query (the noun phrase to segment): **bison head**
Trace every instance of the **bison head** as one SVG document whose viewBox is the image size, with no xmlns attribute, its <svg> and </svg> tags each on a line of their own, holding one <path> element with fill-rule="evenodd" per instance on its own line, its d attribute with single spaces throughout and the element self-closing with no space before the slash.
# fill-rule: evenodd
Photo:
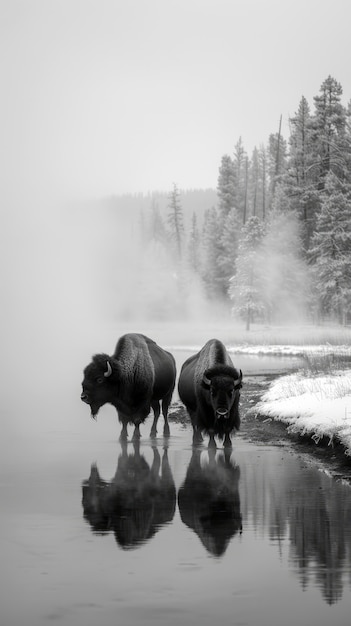
<svg viewBox="0 0 351 626">
<path fill-rule="evenodd" d="M 238 403 L 240 395 L 240 389 L 242 386 L 242 371 L 238 372 L 234 367 L 222 365 L 210 368 L 205 371 L 202 380 L 202 387 L 209 391 L 210 396 L 210 400 L 216 419 L 222 418 L 229 419 L 231 409 L 236 399 Z"/>
<path fill-rule="evenodd" d="M 82 382 L 82 387 L 81 400 L 89 405 L 91 410 L 91 416 L 95 419 L 99 410 L 104 404 L 112 401 L 114 389 L 114 375 L 111 358 L 105 354 L 94 355 L 91 363 L 84 369 L 84 378 Z"/>
</svg>

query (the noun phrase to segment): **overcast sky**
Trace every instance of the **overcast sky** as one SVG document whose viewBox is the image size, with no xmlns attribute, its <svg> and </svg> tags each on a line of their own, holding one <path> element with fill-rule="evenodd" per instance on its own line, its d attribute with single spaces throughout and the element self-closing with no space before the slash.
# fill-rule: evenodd
<svg viewBox="0 0 351 626">
<path fill-rule="evenodd" d="M 278 130 L 280 114 L 283 118 L 283 133 L 287 139 L 287 119 L 295 113 L 303 94 L 313 110 L 313 96 L 317 95 L 321 84 L 330 73 L 344 88 L 344 105 L 351 99 L 350 40 L 351 1 L 344 0 L 0 0 L 1 112 L 1 169 L 6 189 L 41 190 L 84 197 L 153 190 L 169 190 L 175 181 L 181 189 L 216 187 L 220 161 L 223 154 L 231 154 L 240 135 L 248 152 L 268 139 L 269 134 Z"/>
</svg>

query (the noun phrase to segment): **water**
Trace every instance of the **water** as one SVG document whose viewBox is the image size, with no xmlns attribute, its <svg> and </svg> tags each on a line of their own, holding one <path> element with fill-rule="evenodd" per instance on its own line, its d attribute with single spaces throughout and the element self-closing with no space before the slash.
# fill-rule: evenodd
<svg viewBox="0 0 351 626">
<path fill-rule="evenodd" d="M 193 451 L 191 428 L 172 421 L 169 441 L 162 437 L 162 421 L 156 441 L 150 439 L 151 418 L 142 428 L 140 448 L 129 443 L 122 450 L 114 408 L 103 407 L 96 423 L 89 419 L 88 410 L 79 399 L 79 387 L 74 364 L 48 389 L 41 388 L 42 378 L 38 380 L 39 393 L 19 393 L 14 403 L 5 403 L 2 447 L 1 496 L 1 546 L 2 562 L 0 619 L 3 626 L 38 626 L 53 622 L 69 626 L 86 626 L 90 624 L 132 626 L 164 625 L 279 626 L 349 624 L 351 601 L 351 490 L 347 483 L 336 480 L 311 459 L 289 447 L 249 441 L 244 433 L 235 438 L 233 450 L 228 455 L 221 449 L 209 454 L 205 446 Z M 277 371 L 284 363 L 274 358 L 263 365 L 261 357 L 250 357 L 250 368 L 240 355 L 234 361 L 246 374 L 248 389 L 255 377 L 249 374 Z M 292 358 L 284 367 L 295 368 L 298 362 Z M 246 406 L 243 388 L 242 417 L 244 424 Z M 174 352 L 178 362 L 188 355 Z"/>
</svg>

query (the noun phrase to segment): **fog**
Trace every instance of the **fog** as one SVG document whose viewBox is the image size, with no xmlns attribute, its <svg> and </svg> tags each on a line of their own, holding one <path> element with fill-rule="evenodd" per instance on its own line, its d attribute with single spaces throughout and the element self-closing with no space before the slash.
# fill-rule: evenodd
<svg viewBox="0 0 351 626">
<path fill-rule="evenodd" d="M 114 211 L 110 203 L 100 200 L 78 201 L 50 197 L 50 194 L 35 195 L 18 193 L 3 203 L 4 222 L 1 265 L 3 274 L 3 327 L 2 352 L 5 422 L 7 428 L 30 432 L 34 427 L 33 416 L 46 415 L 47 427 L 67 428 L 70 422 L 65 410 L 71 401 L 78 407 L 82 370 L 95 352 L 112 353 L 119 336 L 126 332 L 145 332 L 165 347 L 185 342 L 189 345 L 201 344 L 214 335 L 225 342 L 233 329 L 244 328 L 244 322 L 232 317 L 230 305 L 223 306 L 215 302 L 209 305 L 200 280 L 173 257 L 166 247 L 154 241 L 142 242 L 139 213 Z M 265 266 L 275 280 L 271 256 Z M 57 423 L 57 412 L 62 414 L 62 423 Z M 294 307 L 296 313 L 296 295 L 292 294 Z M 26 421 L 27 407 L 32 419 Z M 285 291 L 285 311 L 289 308 Z M 69 399 L 63 389 L 69 390 Z"/>
<path fill-rule="evenodd" d="M 113 351 L 117 330 L 132 331 L 144 330 L 153 325 L 177 327 L 177 322 L 191 328 L 203 323 L 244 324 L 231 316 L 230 305 L 222 306 L 218 303 L 208 304 L 201 279 L 176 260 L 165 246 L 153 241 L 141 241 L 140 215 L 132 212 L 114 211 L 110 203 L 98 200 L 78 201 L 26 196 L 4 204 L 5 227 L 3 233 L 2 260 L 5 319 L 3 345 L 7 354 L 6 363 L 16 368 L 19 358 L 22 365 L 35 362 L 41 376 L 49 363 L 51 371 L 58 359 L 67 359 L 68 367 L 75 352 L 84 345 L 88 356 L 95 351 Z M 277 300 L 277 269 L 279 262 L 276 249 L 270 252 L 266 246 L 264 262 L 267 289 L 274 291 Z M 284 289 L 284 311 L 292 310 L 296 319 L 300 318 L 303 303 L 298 302 L 296 293 L 292 293 L 290 308 L 288 291 Z M 170 331 L 167 341 L 175 343 L 174 331 Z M 285 232 L 283 240 L 289 239 L 289 233 Z M 112 338 L 112 344 L 105 343 Z"/>
<path fill-rule="evenodd" d="M 158 318 L 163 326 L 167 319 L 174 320 L 174 310 L 181 319 L 194 319 L 204 302 L 199 285 L 187 286 L 188 293 L 186 306 L 180 297 L 174 268 L 156 247 L 143 248 L 135 234 L 136 220 L 134 215 L 119 215 L 118 220 L 105 203 L 98 201 L 69 201 L 38 194 L 34 195 L 17 193 L 10 196 L 3 204 L 3 224 L 1 255 L 3 298 L 2 375 L 7 426 L 16 425 L 17 417 L 23 427 L 30 429 L 23 415 L 23 405 L 37 405 L 41 412 L 46 406 L 48 421 L 53 407 L 61 403 L 64 412 L 66 400 L 61 391 L 70 380 L 69 389 L 79 397 L 82 370 L 94 353 L 105 351 L 111 354 L 120 333 L 147 330 L 147 324 Z"/>
</svg>

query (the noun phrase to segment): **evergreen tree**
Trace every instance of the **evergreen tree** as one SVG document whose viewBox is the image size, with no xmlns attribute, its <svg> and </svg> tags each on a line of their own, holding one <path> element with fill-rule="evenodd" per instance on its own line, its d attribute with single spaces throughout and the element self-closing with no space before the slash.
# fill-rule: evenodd
<svg viewBox="0 0 351 626">
<path fill-rule="evenodd" d="M 235 265 L 238 253 L 238 245 L 242 224 L 237 210 L 232 209 L 225 219 L 222 231 L 220 242 L 221 247 L 218 253 L 218 260 L 217 258 L 218 267 L 221 273 L 221 280 L 223 292 L 227 293 L 229 286 L 229 281 L 235 270 Z"/>
<path fill-rule="evenodd" d="M 200 235 L 199 230 L 197 224 L 197 217 L 195 212 L 193 212 L 191 229 L 190 232 L 188 246 L 188 258 L 189 264 L 191 269 L 196 272 L 200 272 L 200 262 L 201 264 L 200 255 Z"/>
<path fill-rule="evenodd" d="M 166 228 L 161 215 L 158 203 L 154 197 L 151 204 L 150 229 L 151 238 L 157 241 L 164 243 L 166 242 L 167 235 L 166 234 Z"/>
<path fill-rule="evenodd" d="M 317 219 L 316 230 L 312 238 L 311 244 L 310 257 L 313 264 L 315 288 L 319 298 L 321 315 L 330 314 L 335 315 L 340 323 L 344 323 L 351 310 L 351 187 L 338 179 L 335 174 L 329 172 L 325 179 L 325 191 L 323 195 L 321 209 Z"/>
<path fill-rule="evenodd" d="M 261 210 L 262 217 L 264 221 L 266 216 L 267 204 L 267 176 L 268 172 L 267 155 L 264 145 L 261 145 L 258 152 L 258 156 L 260 173 L 261 189 L 259 195 L 260 199 L 261 197 L 260 205 L 258 208 L 258 213 Z"/>
<path fill-rule="evenodd" d="M 278 133 L 272 134 L 269 136 L 268 151 L 268 170 L 270 181 L 270 195 L 272 199 L 274 196 L 275 188 L 277 183 L 281 182 L 282 178 L 285 174 L 286 168 L 287 144 L 281 133 L 281 119 Z"/>
<path fill-rule="evenodd" d="M 233 161 L 229 155 L 223 155 L 219 171 L 217 190 L 218 198 L 218 207 L 221 214 L 225 217 L 235 205 L 236 185 Z"/>
<path fill-rule="evenodd" d="M 174 182 L 173 188 L 168 198 L 169 200 L 168 209 L 169 207 L 168 222 L 170 229 L 170 233 L 171 241 L 174 242 L 176 251 L 179 259 L 181 258 L 182 250 L 182 244 L 184 232 L 183 217 L 182 209 L 180 199 L 180 193 L 176 184 Z"/>
<path fill-rule="evenodd" d="M 264 226 L 261 220 L 256 216 L 251 216 L 243 227 L 239 244 L 235 275 L 230 280 L 229 291 L 229 295 L 233 302 L 233 312 L 237 313 L 246 320 L 246 329 L 249 330 L 252 322 L 255 318 L 263 319 L 265 311 L 265 305 L 262 287 L 262 254 L 261 245 L 264 233 Z"/>
<path fill-rule="evenodd" d="M 319 196 L 317 191 L 318 169 L 313 152 L 312 134 L 313 130 L 312 122 L 313 122 L 308 103 L 305 97 L 302 96 L 297 113 L 290 120 L 289 154 L 287 164 L 287 170 L 285 179 L 286 189 L 291 201 L 291 206 L 298 214 L 303 226 L 303 241 L 305 249 L 308 249 L 311 236 L 315 226 L 315 216 L 319 207 Z"/>
<path fill-rule="evenodd" d="M 234 174 L 234 205 L 240 215 L 241 223 L 245 223 L 246 207 L 247 183 L 247 175 L 248 171 L 247 164 L 247 155 L 243 146 L 241 137 L 240 137 L 234 148 L 233 168 Z"/>
<path fill-rule="evenodd" d="M 319 175 L 318 186 L 319 190 L 323 190 L 325 178 L 329 171 L 333 171 L 342 180 L 344 167 L 343 156 L 343 151 L 345 135 L 346 119 L 346 111 L 344 107 L 341 103 L 342 90 L 341 86 L 333 77 L 329 76 L 322 84 L 320 88 L 320 95 L 314 97 L 315 107 L 315 113 L 313 123 L 313 146 L 315 162 L 319 164 Z"/>
<path fill-rule="evenodd" d="M 227 288 L 219 261 L 223 254 L 223 247 L 219 235 L 222 231 L 222 217 L 216 209 L 212 208 L 206 212 L 203 231 L 203 259 L 202 276 L 207 294 L 210 299 L 219 299 L 224 300 L 227 296 Z"/>
</svg>

